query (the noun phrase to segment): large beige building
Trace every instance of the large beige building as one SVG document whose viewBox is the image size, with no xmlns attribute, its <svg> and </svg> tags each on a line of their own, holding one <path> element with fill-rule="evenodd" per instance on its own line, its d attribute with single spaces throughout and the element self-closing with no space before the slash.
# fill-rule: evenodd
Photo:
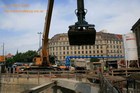
<svg viewBox="0 0 140 93">
<path fill-rule="evenodd" d="M 66 33 L 58 34 L 52 37 L 49 42 L 49 51 L 50 55 L 54 55 L 57 56 L 58 61 L 59 60 L 63 60 L 61 61 L 65 60 L 66 56 L 107 56 L 111 57 L 124 56 L 124 51 L 123 44 L 122 35 L 118 34 L 107 33 L 103 31 L 101 31 L 96 33 L 96 38 L 95 45 L 91 45 L 75 46 L 70 46 L 68 40 L 68 35 Z M 108 60 L 118 60 L 121 58 L 116 59 L 111 58 L 107 59 Z"/>
<path fill-rule="evenodd" d="M 138 52 L 138 56 L 139 66 L 140 64 L 140 17 L 137 22 L 133 25 L 131 30 L 132 30 L 134 34 L 135 32 L 136 38 L 137 48 Z"/>
</svg>

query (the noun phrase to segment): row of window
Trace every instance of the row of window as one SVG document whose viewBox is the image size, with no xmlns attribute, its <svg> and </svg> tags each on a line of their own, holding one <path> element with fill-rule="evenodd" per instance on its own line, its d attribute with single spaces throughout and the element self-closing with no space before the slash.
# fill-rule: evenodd
<svg viewBox="0 0 140 93">
<path fill-rule="evenodd" d="M 100 40 L 96 40 L 95 43 L 96 44 L 122 44 L 122 41 L 116 41 L 110 40 L 104 41 Z M 69 45 L 69 42 L 67 41 L 63 42 L 65 41 L 60 41 L 59 43 L 58 41 L 56 42 L 51 43 L 49 44 L 54 46 L 57 45 Z"/>
<path fill-rule="evenodd" d="M 60 60 L 65 60 L 66 58 L 66 56 L 58 56 L 57 59 Z M 106 55 L 109 57 L 123 57 L 123 55 Z M 105 55 L 80 55 L 83 56 L 92 56 L 101 57 L 102 56 L 103 57 Z M 73 56 L 75 56 L 74 54 Z"/>
<path fill-rule="evenodd" d="M 71 54 L 69 55 L 74 54 L 93 54 L 97 53 L 104 54 L 117 54 L 122 53 L 122 50 L 113 50 L 115 51 L 111 50 L 103 50 L 105 51 L 101 50 L 98 50 L 94 51 L 67 51 L 59 52 L 55 51 L 54 53 L 54 51 L 50 51 L 51 54 L 52 52 L 52 54 L 57 56 L 58 55 L 65 55 L 66 54 L 68 55 Z"/>
<path fill-rule="evenodd" d="M 84 49 L 82 50 L 87 49 L 107 49 L 111 48 L 116 49 L 120 49 L 123 47 L 120 45 L 106 45 L 108 46 L 104 45 L 96 45 L 94 46 L 62 46 L 50 47 L 50 50 L 54 51 L 54 50 L 58 51 L 56 50 L 71 50 Z"/>
</svg>

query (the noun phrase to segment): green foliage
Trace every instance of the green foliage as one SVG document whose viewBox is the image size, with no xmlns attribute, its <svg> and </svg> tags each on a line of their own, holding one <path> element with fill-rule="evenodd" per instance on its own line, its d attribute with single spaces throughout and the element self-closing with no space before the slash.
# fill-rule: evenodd
<svg viewBox="0 0 140 93">
<path fill-rule="evenodd" d="M 17 53 L 13 58 L 15 62 L 32 62 L 33 58 L 38 55 L 36 51 L 28 50 L 30 51 L 28 51 L 24 53 Z"/>
<path fill-rule="evenodd" d="M 51 64 L 55 64 L 55 60 L 57 57 L 53 55 L 49 55 L 49 60 Z"/>
<path fill-rule="evenodd" d="M 75 67 L 74 63 L 75 61 L 76 60 L 72 59 L 69 61 L 71 62 L 71 66 Z"/>
<path fill-rule="evenodd" d="M 22 53 L 20 53 L 16 52 L 18 53 L 14 56 L 12 57 L 14 58 L 7 58 L 6 60 L 6 64 L 8 64 L 16 62 L 32 62 L 34 57 L 38 55 L 36 51 L 29 50 L 29 51 Z"/>
<path fill-rule="evenodd" d="M 6 66 L 13 66 L 11 65 L 15 62 L 13 58 L 6 58 Z"/>
<path fill-rule="evenodd" d="M 33 60 L 33 58 L 38 56 L 38 53 L 35 51 L 29 50 L 29 51 L 22 53 L 20 53 L 16 52 L 18 53 L 14 56 L 12 57 L 14 58 L 7 58 L 6 61 L 6 65 L 9 66 L 13 66 L 11 65 L 15 62 L 23 62 L 21 63 L 26 62 L 32 62 Z M 49 60 L 51 64 L 55 64 L 55 62 L 56 56 L 50 55 L 49 56 Z"/>
<path fill-rule="evenodd" d="M 97 58 L 92 58 L 91 57 L 90 62 L 99 62 L 101 60 Z"/>
</svg>

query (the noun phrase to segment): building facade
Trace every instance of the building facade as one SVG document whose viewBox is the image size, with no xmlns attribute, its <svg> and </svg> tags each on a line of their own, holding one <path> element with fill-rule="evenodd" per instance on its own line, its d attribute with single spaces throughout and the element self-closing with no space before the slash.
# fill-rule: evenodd
<svg viewBox="0 0 140 93">
<path fill-rule="evenodd" d="M 90 45 L 74 46 L 70 46 L 68 40 L 68 35 L 66 33 L 58 34 L 52 37 L 49 41 L 49 53 L 50 55 L 54 55 L 57 56 L 57 59 L 63 61 L 65 60 L 66 56 L 107 56 L 111 57 L 124 56 L 124 49 L 123 44 L 122 35 L 109 33 L 106 33 L 102 31 L 96 33 L 96 38 L 95 45 Z M 109 60 L 117 60 L 113 58 L 108 58 L 110 59 L 106 59 Z M 121 58 L 116 59 L 118 60 Z"/>
<path fill-rule="evenodd" d="M 140 63 L 140 19 L 133 25 L 131 30 L 132 30 L 134 34 L 135 32 L 136 38 L 136 40 L 138 53 L 139 65 Z"/>
<path fill-rule="evenodd" d="M 134 33 L 130 32 L 131 33 L 128 33 L 124 35 L 123 34 L 123 39 L 125 54 L 125 61 L 126 59 L 125 63 L 126 61 L 126 65 L 127 69 L 129 67 L 137 67 L 138 65 L 138 54 L 136 41 L 136 37 Z"/>
</svg>

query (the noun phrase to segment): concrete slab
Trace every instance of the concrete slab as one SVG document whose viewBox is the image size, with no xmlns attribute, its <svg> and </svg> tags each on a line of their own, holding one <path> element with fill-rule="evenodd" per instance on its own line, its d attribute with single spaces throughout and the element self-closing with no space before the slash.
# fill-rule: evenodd
<svg viewBox="0 0 140 93">
<path fill-rule="evenodd" d="M 56 80 L 57 82 L 57 86 L 58 86 L 72 90 L 76 92 L 77 93 L 98 93 L 99 89 L 99 87 L 98 86 L 94 86 L 90 83 L 87 83 L 74 80 L 64 79 L 60 79 Z"/>
</svg>

